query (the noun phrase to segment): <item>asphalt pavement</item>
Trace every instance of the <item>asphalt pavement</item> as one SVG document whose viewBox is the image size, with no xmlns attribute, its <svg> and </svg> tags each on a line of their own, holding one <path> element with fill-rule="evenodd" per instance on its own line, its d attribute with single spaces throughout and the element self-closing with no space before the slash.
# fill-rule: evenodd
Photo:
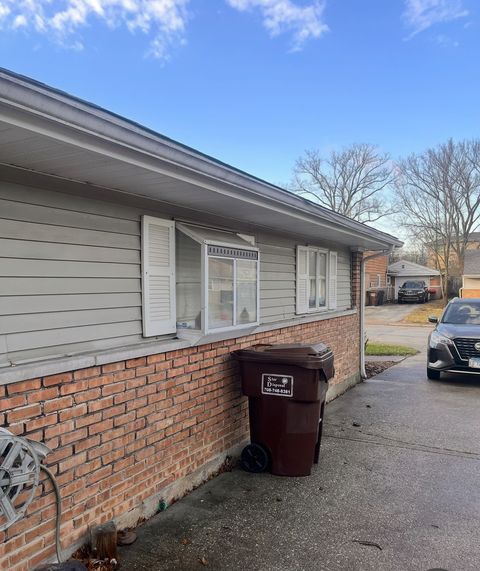
<svg viewBox="0 0 480 571">
<path fill-rule="evenodd" d="M 320 463 L 307 478 L 282 478 L 267 474 L 253 475 L 238 469 L 215 478 L 138 528 L 138 540 L 134 545 L 121 550 L 122 569 L 130 571 L 191 570 L 200 569 L 233 570 L 416 571 L 437 569 L 464 571 L 480 569 L 480 439 L 480 382 L 475 377 L 428 381 L 425 375 L 425 354 L 421 353 L 403 361 L 380 375 L 358 385 L 328 405 Z M 369 331 L 372 338 L 378 333 L 385 342 L 396 341 L 424 349 L 429 328 L 402 327 L 402 333 L 395 333 L 394 329 Z"/>
</svg>

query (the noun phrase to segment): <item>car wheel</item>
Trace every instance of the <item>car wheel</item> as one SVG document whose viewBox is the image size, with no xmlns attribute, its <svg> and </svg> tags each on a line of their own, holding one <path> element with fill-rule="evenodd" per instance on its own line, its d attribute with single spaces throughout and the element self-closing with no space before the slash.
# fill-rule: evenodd
<svg viewBox="0 0 480 571">
<path fill-rule="evenodd" d="M 428 367 L 427 368 L 427 378 L 430 380 L 439 380 L 440 378 L 440 371 L 432 369 Z"/>
</svg>

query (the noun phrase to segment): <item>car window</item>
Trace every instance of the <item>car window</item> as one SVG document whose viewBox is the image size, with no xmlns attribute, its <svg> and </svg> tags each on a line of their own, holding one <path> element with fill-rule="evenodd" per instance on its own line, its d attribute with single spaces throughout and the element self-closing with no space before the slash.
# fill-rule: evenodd
<svg viewBox="0 0 480 571">
<path fill-rule="evenodd" d="M 415 289 L 420 289 L 424 287 L 424 282 L 411 281 L 407 281 L 406 283 L 405 281 L 402 287 L 402 288 Z"/>
<path fill-rule="evenodd" d="M 470 302 L 466 302 L 464 303 L 454 303 L 449 305 L 446 309 L 441 323 L 458 324 L 463 324 L 480 325 L 480 303 Z"/>
</svg>

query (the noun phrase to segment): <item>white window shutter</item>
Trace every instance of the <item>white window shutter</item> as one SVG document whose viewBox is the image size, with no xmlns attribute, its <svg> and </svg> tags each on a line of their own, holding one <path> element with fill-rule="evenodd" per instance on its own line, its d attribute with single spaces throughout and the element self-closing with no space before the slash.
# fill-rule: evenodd
<svg viewBox="0 0 480 571">
<path fill-rule="evenodd" d="M 308 312 L 309 285 L 308 256 L 308 247 L 297 246 L 296 267 L 296 314 L 302 314 Z"/>
<path fill-rule="evenodd" d="M 175 286 L 175 225 L 173 221 L 143 215 L 142 220 L 142 302 L 143 324 L 143 335 L 147 337 L 176 332 Z"/>
<path fill-rule="evenodd" d="M 329 283 L 328 288 L 328 305 L 329 309 L 335 309 L 337 306 L 337 252 L 333 251 L 329 251 L 329 268 L 328 279 Z"/>
</svg>

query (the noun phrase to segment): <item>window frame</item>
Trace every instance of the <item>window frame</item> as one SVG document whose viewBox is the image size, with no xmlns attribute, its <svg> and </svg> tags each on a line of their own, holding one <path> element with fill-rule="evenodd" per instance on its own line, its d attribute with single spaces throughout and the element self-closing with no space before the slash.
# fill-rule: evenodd
<svg viewBox="0 0 480 571">
<path fill-rule="evenodd" d="M 296 249 L 296 278 L 295 287 L 296 293 L 295 304 L 296 308 L 295 311 L 296 315 L 303 315 L 316 314 L 338 310 L 338 251 L 318 246 L 297 244 Z M 321 306 L 309 307 L 310 285 L 310 256 L 312 252 L 325 255 L 327 264 L 325 277 L 326 283 L 325 304 Z M 317 275 L 322 279 L 319 272 L 315 274 L 316 287 L 318 287 Z"/>
<path fill-rule="evenodd" d="M 201 245 L 202 249 L 201 257 L 202 285 L 202 298 L 203 302 L 201 312 L 202 326 L 202 330 L 205 334 L 214 333 L 220 333 L 254 327 L 260 325 L 260 253 L 258 248 L 252 246 L 251 248 L 234 246 L 233 249 L 241 249 L 256 252 L 257 256 L 255 260 L 248 260 L 256 263 L 256 321 L 248 323 L 236 324 L 237 316 L 237 265 L 236 260 L 240 260 L 244 258 L 229 256 L 223 256 L 213 255 L 208 253 L 209 246 L 219 246 L 232 247 L 227 245 L 216 242 L 206 243 Z M 233 260 L 233 325 L 217 328 L 211 328 L 209 324 L 209 262 L 209 258 L 226 259 Z"/>
<path fill-rule="evenodd" d="M 319 289 L 320 279 L 325 279 L 325 302 L 323 306 L 307 307 L 307 313 L 317 313 L 324 312 L 329 310 L 330 276 L 330 251 L 324 248 L 312 246 L 306 246 L 307 251 L 308 277 L 307 288 L 308 286 L 307 299 L 309 301 L 310 293 L 310 253 L 313 252 L 316 254 L 316 299 L 319 299 Z M 321 278 L 319 271 L 320 264 L 319 263 L 319 255 L 321 254 L 325 255 L 325 276 Z"/>
<path fill-rule="evenodd" d="M 317 304 L 315 307 L 308 307 L 308 312 L 318 312 L 328 310 L 329 288 L 329 251 L 323 248 L 312 247 L 308 247 L 308 274 L 309 278 L 308 283 L 308 299 L 310 299 L 310 281 L 311 277 L 310 270 L 310 254 L 313 253 L 316 255 L 316 268 L 315 279 L 316 283 L 315 290 L 315 297 Z M 325 303 L 321 307 L 318 303 L 320 299 L 319 293 L 320 283 L 322 279 L 325 281 Z M 320 265 L 319 263 L 320 255 L 325 255 L 325 276 L 320 276 Z"/>
</svg>

